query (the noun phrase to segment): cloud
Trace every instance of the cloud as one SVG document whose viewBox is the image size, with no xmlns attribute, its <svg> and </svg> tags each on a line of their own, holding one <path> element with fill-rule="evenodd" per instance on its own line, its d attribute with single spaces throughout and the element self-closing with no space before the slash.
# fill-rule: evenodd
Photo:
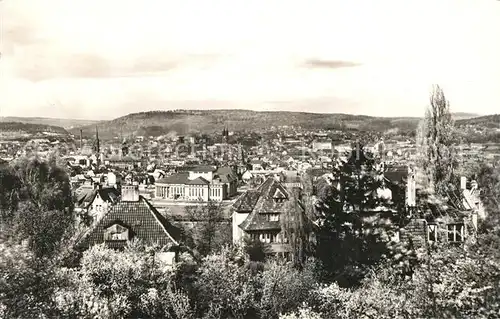
<svg viewBox="0 0 500 319">
<path fill-rule="evenodd" d="M 151 76 L 155 76 L 167 73 L 180 67 L 189 67 L 193 66 L 203 68 L 217 62 L 220 57 L 216 54 L 191 54 L 187 52 L 178 52 L 168 49 L 153 50 L 139 47 L 133 51 L 125 49 L 117 52 L 110 52 L 81 38 L 68 39 L 60 36 L 47 26 L 47 22 L 18 9 L 13 5 L 7 6 L 1 2 L 2 14 L 2 59 L 11 76 L 36 82 L 61 78 L 75 78 L 92 79 Z"/>
<path fill-rule="evenodd" d="M 118 60 L 102 55 L 82 52 L 58 51 L 47 45 L 27 46 L 22 54 L 15 54 L 11 60 L 14 75 L 34 82 L 59 78 L 108 78 L 154 76 L 162 75 L 180 67 L 195 66 L 203 67 L 217 62 L 218 57 L 213 55 L 189 55 L 179 56 L 161 52 L 153 55 L 144 55 Z"/>
<path fill-rule="evenodd" d="M 350 61 L 334 60 L 333 60 L 311 59 L 309 59 L 305 61 L 304 65 L 309 68 L 317 68 L 334 69 L 359 66 L 362 64 L 355 62 Z"/>
</svg>

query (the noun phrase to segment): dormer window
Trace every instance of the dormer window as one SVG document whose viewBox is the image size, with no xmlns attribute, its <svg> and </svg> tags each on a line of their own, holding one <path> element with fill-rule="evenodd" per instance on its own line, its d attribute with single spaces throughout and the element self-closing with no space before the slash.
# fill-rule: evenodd
<svg viewBox="0 0 500 319">
<path fill-rule="evenodd" d="M 129 229 L 123 226 L 118 224 L 114 224 L 106 229 L 104 233 L 104 237 L 105 241 L 126 241 L 130 239 Z"/>
<path fill-rule="evenodd" d="M 275 203 L 281 203 L 285 201 L 287 197 L 286 196 L 280 189 L 276 189 L 274 196 L 273 194 L 273 199 Z"/>
</svg>

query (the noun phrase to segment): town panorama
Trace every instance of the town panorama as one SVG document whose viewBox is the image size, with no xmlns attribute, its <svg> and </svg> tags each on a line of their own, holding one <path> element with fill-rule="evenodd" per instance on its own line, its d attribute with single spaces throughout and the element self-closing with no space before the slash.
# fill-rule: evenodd
<svg viewBox="0 0 500 319">
<path fill-rule="evenodd" d="M 0 2 L 1 37 L 0 76 L 0 318 L 98 318 L 241 319 L 500 318 L 500 115 L 495 114 L 499 105 L 500 69 L 500 1 L 480 0 L 365 1 L 288 2 L 242 1 L 107 1 L 5 0 Z"/>
</svg>

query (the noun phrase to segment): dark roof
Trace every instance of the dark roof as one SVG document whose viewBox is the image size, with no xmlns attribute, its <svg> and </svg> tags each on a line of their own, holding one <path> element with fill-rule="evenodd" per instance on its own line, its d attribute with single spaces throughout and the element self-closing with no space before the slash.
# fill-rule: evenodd
<svg viewBox="0 0 500 319">
<path fill-rule="evenodd" d="M 216 172 L 219 176 L 226 176 L 227 179 L 232 179 L 236 180 L 237 178 L 237 176 L 233 169 L 230 167 L 224 166 L 226 167 L 219 167 Z"/>
<path fill-rule="evenodd" d="M 133 238 L 140 239 L 144 244 L 151 245 L 157 244 L 161 246 L 178 246 L 178 240 L 180 236 L 180 230 L 167 221 L 144 197 L 139 196 L 139 201 L 135 202 L 119 202 L 87 233 L 79 243 L 78 246 L 82 248 L 87 248 L 93 245 L 99 244 L 104 242 L 104 233 L 107 228 L 115 224 L 119 224 L 129 229 Z M 126 242 L 107 242 L 113 248 L 120 248 L 126 245 Z"/>
<path fill-rule="evenodd" d="M 258 188 L 260 195 L 259 199 L 255 205 L 253 210 L 260 213 L 281 212 L 285 212 L 286 201 L 282 202 L 275 202 L 274 197 L 277 191 L 281 192 L 283 194 L 289 199 L 289 194 L 285 187 L 274 178 L 270 177 Z"/>
<path fill-rule="evenodd" d="M 207 165 L 201 165 L 199 166 L 189 166 L 181 167 L 179 170 L 186 172 L 186 171 L 201 172 L 214 172 L 216 171 L 216 167 Z"/>
<path fill-rule="evenodd" d="M 266 214 L 273 213 L 284 214 L 286 210 L 291 208 L 290 201 L 294 200 L 284 186 L 275 179 L 273 178 L 269 178 L 256 190 L 251 190 L 246 192 L 237 200 L 233 206 L 234 210 L 239 213 L 246 212 L 250 212 L 249 216 L 238 226 L 245 231 L 260 230 L 265 230 L 272 229 L 279 230 L 281 226 L 279 221 L 268 221 L 266 215 Z M 298 202 L 295 206 L 303 211 L 303 207 Z M 282 201 L 277 201 L 274 199 L 285 199 Z"/>
<path fill-rule="evenodd" d="M 238 212 L 250 212 L 252 211 L 260 196 L 260 193 L 256 190 L 249 190 L 244 193 L 237 199 L 233 205 L 233 209 Z"/>
<path fill-rule="evenodd" d="M 405 166 L 390 166 L 392 167 L 388 167 L 384 173 L 384 176 L 390 181 L 394 183 L 401 183 L 407 180 L 408 174 L 408 168 Z"/>
<path fill-rule="evenodd" d="M 91 186 L 86 186 L 87 190 L 82 189 L 82 191 L 77 194 L 77 198 L 76 203 L 78 207 L 87 208 L 94 200 L 98 193 L 104 201 L 111 202 L 116 202 L 117 198 L 119 197 L 120 193 L 116 188 L 112 187 L 107 187 L 99 189 L 95 189 Z"/>
<path fill-rule="evenodd" d="M 140 158 L 136 158 L 131 156 L 115 156 L 105 159 L 106 160 L 112 162 L 138 162 L 142 160 Z"/>
<path fill-rule="evenodd" d="M 186 184 L 191 185 L 208 185 L 211 183 L 205 179 L 206 178 L 200 177 L 199 177 L 193 180 L 189 180 L 191 181 L 186 182 Z"/>
<path fill-rule="evenodd" d="M 257 159 L 254 159 L 249 163 L 254 164 L 258 164 L 263 165 L 265 162 L 261 160 Z"/>
<path fill-rule="evenodd" d="M 189 181 L 188 176 L 189 178 L 189 173 L 187 172 L 180 172 L 158 180 L 156 183 L 163 184 L 185 184 Z"/>
</svg>

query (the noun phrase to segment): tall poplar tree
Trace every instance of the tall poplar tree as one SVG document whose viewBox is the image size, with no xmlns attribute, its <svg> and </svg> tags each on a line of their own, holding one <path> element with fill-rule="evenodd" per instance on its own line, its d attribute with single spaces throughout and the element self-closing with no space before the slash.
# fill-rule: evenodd
<svg viewBox="0 0 500 319">
<path fill-rule="evenodd" d="M 430 104 L 426 111 L 425 117 L 420 124 L 417 133 L 417 144 L 420 151 L 418 164 L 420 177 L 422 186 L 439 195 L 445 195 L 448 191 L 453 191 L 456 187 L 454 186 L 455 180 L 454 172 L 458 165 L 457 156 L 454 146 L 454 125 L 450 110 L 449 101 L 447 100 L 443 91 L 438 85 L 435 85 L 430 96 Z"/>
</svg>

